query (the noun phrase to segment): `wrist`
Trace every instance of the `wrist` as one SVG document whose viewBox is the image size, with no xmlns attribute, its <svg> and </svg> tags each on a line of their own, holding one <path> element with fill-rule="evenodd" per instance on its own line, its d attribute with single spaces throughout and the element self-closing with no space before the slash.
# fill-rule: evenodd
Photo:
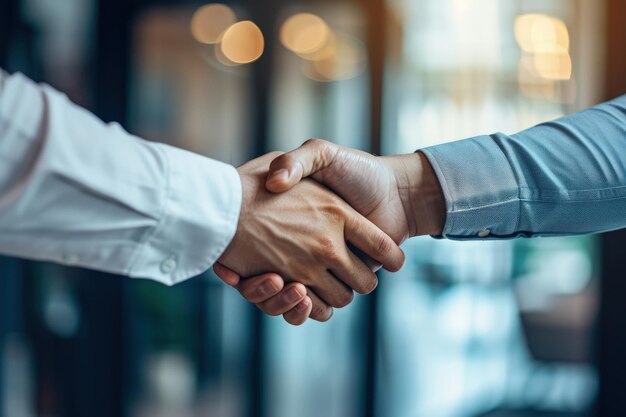
<svg viewBox="0 0 626 417">
<path fill-rule="evenodd" d="M 245 250 L 247 251 L 252 243 L 249 237 L 246 233 L 251 227 L 249 220 L 251 216 L 250 212 L 254 203 L 255 183 L 254 179 L 250 175 L 243 172 L 241 168 L 237 168 L 237 171 L 241 185 L 241 206 L 235 232 L 229 244 L 221 255 L 218 261 L 241 276 L 245 273 L 244 257 L 241 257 L 241 252 Z"/>
<path fill-rule="evenodd" d="M 411 154 L 394 156 L 393 170 L 395 175 L 401 202 L 407 219 L 410 237 L 425 235 L 438 235 L 442 234 L 446 219 L 446 207 L 444 194 L 437 176 L 425 155 L 420 152 Z"/>
</svg>

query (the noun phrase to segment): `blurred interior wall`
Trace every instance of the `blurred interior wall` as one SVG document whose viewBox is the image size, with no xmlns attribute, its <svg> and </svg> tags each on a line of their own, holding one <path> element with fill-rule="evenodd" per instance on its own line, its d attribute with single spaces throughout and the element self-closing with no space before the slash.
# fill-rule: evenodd
<svg viewBox="0 0 626 417">
<path fill-rule="evenodd" d="M 580 56 L 587 57 L 576 62 L 579 82 L 577 83 L 578 95 L 578 104 L 580 108 L 590 107 L 603 101 L 605 97 L 604 86 L 606 79 L 606 48 L 599 48 L 598 45 L 606 45 L 607 38 L 611 38 L 607 32 L 597 29 L 605 27 L 607 16 L 606 1 L 577 0 L 580 11 L 579 16 L 584 16 L 586 23 L 578 25 L 579 29 L 577 37 L 577 50 L 572 52 Z"/>
</svg>

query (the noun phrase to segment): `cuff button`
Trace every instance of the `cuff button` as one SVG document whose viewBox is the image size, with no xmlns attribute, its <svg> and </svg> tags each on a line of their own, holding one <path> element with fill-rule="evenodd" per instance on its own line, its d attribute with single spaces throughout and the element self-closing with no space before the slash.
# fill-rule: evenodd
<svg viewBox="0 0 626 417">
<path fill-rule="evenodd" d="M 177 263 L 175 259 L 171 258 L 169 258 L 162 262 L 160 268 L 163 273 L 168 274 L 172 272 L 177 266 Z"/>
<path fill-rule="evenodd" d="M 482 238 L 488 237 L 491 233 L 492 232 L 488 229 L 487 229 L 478 233 L 478 236 Z"/>
</svg>

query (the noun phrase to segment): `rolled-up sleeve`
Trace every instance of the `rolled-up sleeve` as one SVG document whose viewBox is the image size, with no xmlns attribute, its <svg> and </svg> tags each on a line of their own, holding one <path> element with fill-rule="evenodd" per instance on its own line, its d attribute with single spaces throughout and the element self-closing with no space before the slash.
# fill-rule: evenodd
<svg viewBox="0 0 626 417">
<path fill-rule="evenodd" d="M 500 133 L 476 137 L 422 149 L 434 169 L 444 192 L 447 209 L 447 218 L 442 237 L 453 239 L 497 239 L 521 237 L 569 235 L 602 232 L 626 227 L 626 95 L 614 100 L 558 120 L 542 124 L 510 136 Z"/>
<path fill-rule="evenodd" d="M 241 183 L 235 167 L 162 144 L 148 142 L 131 135 L 115 124 L 105 124 L 88 112 L 73 104 L 62 94 L 47 86 L 39 86 L 20 74 L 10 76 L 0 71 L 0 253 L 25 258 L 49 261 L 174 284 L 203 272 L 210 267 L 227 247 L 236 230 L 241 202 Z"/>
</svg>

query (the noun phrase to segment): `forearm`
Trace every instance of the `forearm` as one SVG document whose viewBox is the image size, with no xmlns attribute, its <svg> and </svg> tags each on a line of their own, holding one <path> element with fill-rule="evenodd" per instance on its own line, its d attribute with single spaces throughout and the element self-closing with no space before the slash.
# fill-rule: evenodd
<svg viewBox="0 0 626 417">
<path fill-rule="evenodd" d="M 151 278 L 170 285 L 205 271 L 218 258 L 230 241 L 236 229 L 241 197 L 239 178 L 234 168 L 172 147 L 147 142 L 132 136 L 116 125 L 106 125 L 89 113 L 73 104 L 63 95 L 46 86 L 37 86 L 22 76 L 1 74 L 0 79 L 0 189 L 0 253 L 32 259 L 40 259 L 138 277 Z"/>
<path fill-rule="evenodd" d="M 555 121 L 542 124 L 514 135 L 494 134 L 427 148 L 422 151 L 428 158 L 442 187 L 446 203 L 446 223 L 442 234 L 446 237 L 460 239 L 489 238 L 509 238 L 523 236 L 550 236 L 599 232 L 626 227 L 626 153 L 626 95 L 613 101 Z"/>
</svg>

